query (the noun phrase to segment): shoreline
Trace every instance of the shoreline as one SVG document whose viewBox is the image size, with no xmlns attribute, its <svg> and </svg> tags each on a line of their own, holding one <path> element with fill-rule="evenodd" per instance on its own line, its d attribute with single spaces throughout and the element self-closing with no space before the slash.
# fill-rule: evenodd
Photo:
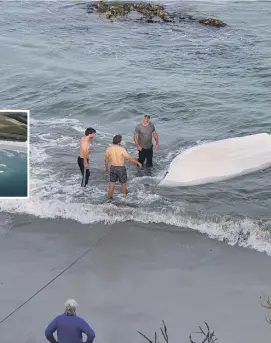
<svg viewBox="0 0 271 343">
<path fill-rule="evenodd" d="M 20 151 L 26 153 L 27 153 L 28 149 L 28 141 L 24 142 L 10 141 L 6 141 L 0 140 L 0 150 L 15 150 Z"/>
<path fill-rule="evenodd" d="M 132 222 L 109 225 L 98 224 L 90 225 L 77 223 L 70 220 L 40 219 L 30 216 L 12 216 L 9 234 L 0 233 L 1 285 L 0 298 L 3 304 L 0 311 L 0 319 L 2 319 L 63 270 L 91 246 L 91 251 L 21 309 L 2 324 L 3 340 L 7 343 L 31 338 L 38 343 L 44 341 L 43 330 L 51 318 L 62 311 L 64 300 L 73 296 L 79 303 L 79 314 L 88 320 L 93 326 L 97 334 L 97 341 L 119 341 L 144 342 L 143 338 L 138 335 L 137 330 L 151 337 L 159 328 L 163 319 L 166 323 L 172 342 L 183 341 L 188 343 L 188 336 L 206 321 L 215 332 L 219 342 L 254 343 L 260 335 L 262 343 L 270 341 L 270 328 L 264 319 L 268 313 L 260 304 L 259 300 L 262 293 L 271 295 L 271 275 L 267 272 L 270 265 L 270 257 L 259 252 L 219 242 L 192 230 L 157 224 L 144 225 Z M 20 284 L 13 284 L 16 278 L 21 280 Z M 35 314 L 42 308 L 40 315 Z M 16 331 L 12 329 L 16 322 Z M 121 330 L 115 329 L 121 326 Z"/>
</svg>

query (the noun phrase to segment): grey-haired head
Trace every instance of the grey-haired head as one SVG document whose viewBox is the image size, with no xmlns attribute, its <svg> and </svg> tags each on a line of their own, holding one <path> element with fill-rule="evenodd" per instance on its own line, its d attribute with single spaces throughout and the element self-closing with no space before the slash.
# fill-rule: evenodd
<svg viewBox="0 0 271 343">
<path fill-rule="evenodd" d="M 65 302 L 64 307 L 65 305 L 65 314 L 71 316 L 77 315 L 76 314 L 76 310 L 78 306 L 77 302 L 73 299 L 69 299 Z"/>
</svg>

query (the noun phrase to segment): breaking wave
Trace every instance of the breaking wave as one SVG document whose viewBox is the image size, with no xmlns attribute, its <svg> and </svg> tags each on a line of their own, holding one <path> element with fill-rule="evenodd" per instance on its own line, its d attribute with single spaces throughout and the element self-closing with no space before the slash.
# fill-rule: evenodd
<svg viewBox="0 0 271 343">
<path fill-rule="evenodd" d="M 241 247 L 253 249 L 260 252 L 264 252 L 271 256 L 271 223 L 264 223 L 248 219 L 240 220 L 234 220 L 222 217 L 215 220 L 206 220 L 194 219 L 181 213 L 180 209 L 170 210 L 162 207 L 159 212 L 125 206 L 125 201 L 123 201 L 124 206 L 122 207 L 110 203 L 96 205 L 81 203 L 69 203 L 58 200 L 54 200 L 40 201 L 36 196 L 29 200 L 25 201 L 15 200 L 8 200 L 0 202 L 0 211 L 19 214 L 27 214 L 36 216 L 42 218 L 47 218 L 54 219 L 59 218 L 73 220 L 83 224 L 92 224 L 100 222 L 107 224 L 113 224 L 119 222 L 124 222 L 133 221 L 146 224 L 149 223 L 162 223 L 178 227 L 191 229 L 207 235 L 211 238 L 223 241 L 230 245 L 238 245 Z"/>
<path fill-rule="evenodd" d="M 68 146 L 74 156 L 79 140 L 75 138 L 84 128 L 78 119 L 66 119 L 55 118 L 51 120 L 31 120 L 33 142 L 30 149 L 31 163 L 31 196 L 29 200 L 17 200 L 5 199 L 0 202 L 0 212 L 7 212 L 11 214 L 22 214 L 32 215 L 37 217 L 54 219 L 59 218 L 76 221 L 83 224 L 104 223 L 110 225 L 115 223 L 132 221 L 146 224 L 150 223 L 165 224 L 181 228 L 187 228 L 207 235 L 211 238 L 223 241 L 230 245 L 236 245 L 266 253 L 271 256 L 271 224 L 249 219 L 238 220 L 224 216 L 217 216 L 213 219 L 207 218 L 197 218 L 187 212 L 182 201 L 173 202 L 159 194 L 152 191 L 152 187 L 145 188 L 143 183 L 155 184 L 165 170 L 159 170 L 155 176 L 144 176 L 138 177 L 134 175 L 130 182 L 132 193 L 127 195 L 127 199 L 123 199 L 116 194 L 118 204 L 110 203 L 105 203 L 104 199 L 107 183 L 93 182 L 86 191 L 80 187 L 80 176 L 77 169 L 74 173 L 72 168 L 64 181 L 61 169 L 56 170 L 50 162 L 52 149 L 59 149 L 60 153 L 64 153 Z M 95 146 L 103 151 L 103 146 L 110 136 L 107 132 L 99 132 Z M 173 151 L 168 151 L 167 156 L 163 156 L 163 160 L 169 163 L 177 152 L 177 148 Z M 50 127 L 50 133 L 40 134 L 39 129 L 40 124 L 45 128 Z M 59 135 L 57 128 L 61 124 L 63 128 L 63 134 Z M 98 169 L 98 180 L 102 177 Z M 64 130 L 68 125 L 69 131 Z M 200 140 L 195 144 L 201 144 Z"/>
</svg>

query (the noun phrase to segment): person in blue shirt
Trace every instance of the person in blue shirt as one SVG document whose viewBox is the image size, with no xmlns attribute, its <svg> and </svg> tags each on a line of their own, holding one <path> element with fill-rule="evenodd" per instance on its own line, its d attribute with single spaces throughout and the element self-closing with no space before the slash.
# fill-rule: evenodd
<svg viewBox="0 0 271 343">
<path fill-rule="evenodd" d="M 83 343 L 83 338 L 82 334 L 84 333 L 87 337 L 86 343 L 93 343 L 95 336 L 95 332 L 85 320 L 80 317 L 76 315 L 76 309 L 78 306 L 77 302 L 73 299 L 68 299 L 65 303 L 65 309 L 64 313 L 55 317 L 50 323 L 47 327 L 45 331 L 45 335 L 47 339 L 50 343 Z M 57 340 L 55 339 L 54 334 L 55 331 L 57 331 Z"/>
</svg>

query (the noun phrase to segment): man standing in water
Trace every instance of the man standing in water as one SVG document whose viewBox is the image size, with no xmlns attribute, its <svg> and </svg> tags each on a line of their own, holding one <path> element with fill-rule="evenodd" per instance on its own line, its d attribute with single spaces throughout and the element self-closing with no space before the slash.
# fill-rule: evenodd
<svg viewBox="0 0 271 343">
<path fill-rule="evenodd" d="M 93 139 L 96 133 L 96 130 L 92 128 L 87 128 L 85 132 L 85 136 L 82 137 L 80 141 L 80 156 L 79 156 L 77 161 L 79 167 L 82 174 L 82 179 L 81 186 L 85 188 L 88 183 L 89 178 L 90 174 L 89 169 L 89 164 L 90 140 Z"/>
<path fill-rule="evenodd" d="M 130 156 L 124 148 L 120 146 L 122 139 L 122 135 L 116 135 L 113 139 L 113 145 L 107 148 L 105 158 L 105 172 L 108 172 L 108 167 L 109 161 L 111 162 L 110 171 L 110 181 L 108 193 L 108 198 L 112 198 L 115 186 L 115 184 L 118 180 L 121 184 L 121 192 L 124 197 L 127 193 L 126 181 L 127 183 L 127 175 L 126 168 L 124 164 L 124 160 L 127 159 L 134 164 L 138 165 L 141 169 L 142 164 Z"/>
<path fill-rule="evenodd" d="M 159 146 L 158 135 L 155 129 L 155 128 L 154 124 L 150 121 L 150 116 L 148 115 L 144 115 L 142 122 L 136 127 L 134 135 L 134 141 L 136 145 L 138 152 L 139 152 L 138 161 L 143 165 L 146 158 L 146 166 L 148 167 L 152 167 L 153 163 L 152 161 L 153 157 L 153 145 L 152 140 L 153 136 L 156 142 L 156 148 L 160 147 Z"/>
<path fill-rule="evenodd" d="M 85 320 L 76 314 L 77 302 L 72 299 L 68 299 L 65 303 L 65 309 L 64 313 L 59 315 L 52 320 L 47 327 L 45 331 L 45 336 L 50 343 L 82 343 L 83 339 L 82 334 L 84 334 L 88 337 L 85 343 L 93 343 L 95 336 L 95 332 Z M 57 333 L 57 340 L 55 339 L 54 334 L 55 330 Z"/>
</svg>

